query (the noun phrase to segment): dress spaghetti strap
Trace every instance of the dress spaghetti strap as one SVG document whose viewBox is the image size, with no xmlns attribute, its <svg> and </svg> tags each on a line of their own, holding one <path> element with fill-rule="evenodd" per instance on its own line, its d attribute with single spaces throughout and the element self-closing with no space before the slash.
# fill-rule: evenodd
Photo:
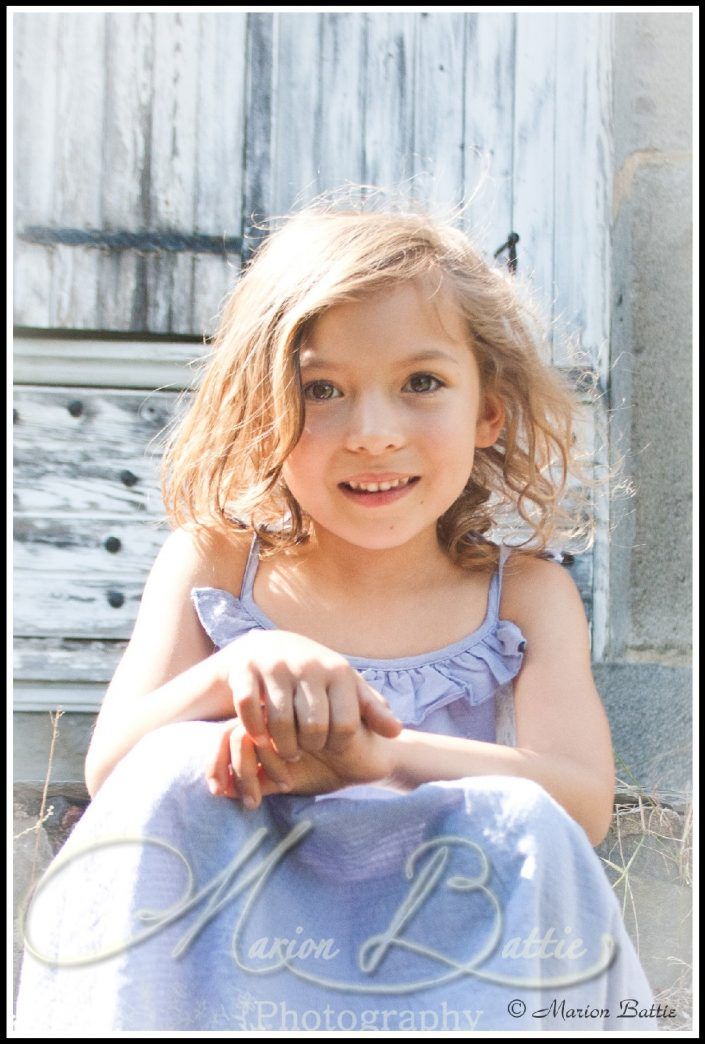
<svg viewBox="0 0 705 1044">
<path fill-rule="evenodd" d="M 240 599 L 251 596 L 254 578 L 258 565 L 258 536 L 254 534 L 251 543 L 240 592 Z"/>
<path fill-rule="evenodd" d="M 488 597 L 487 619 L 494 621 L 498 620 L 504 566 L 513 549 L 505 545 L 501 545 L 499 552 L 498 566 L 491 579 Z"/>
</svg>

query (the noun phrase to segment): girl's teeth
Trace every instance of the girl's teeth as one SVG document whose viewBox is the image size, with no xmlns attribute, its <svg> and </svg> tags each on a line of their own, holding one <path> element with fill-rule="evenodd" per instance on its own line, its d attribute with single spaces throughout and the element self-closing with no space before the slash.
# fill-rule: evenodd
<svg viewBox="0 0 705 1044">
<path fill-rule="evenodd" d="M 361 483 L 347 483 L 354 489 L 367 491 L 371 492 L 386 491 L 390 489 L 397 488 L 408 483 L 411 480 L 407 478 L 402 480 L 397 480 L 393 482 L 385 482 L 377 484 L 373 483 L 359 484 Z"/>
</svg>

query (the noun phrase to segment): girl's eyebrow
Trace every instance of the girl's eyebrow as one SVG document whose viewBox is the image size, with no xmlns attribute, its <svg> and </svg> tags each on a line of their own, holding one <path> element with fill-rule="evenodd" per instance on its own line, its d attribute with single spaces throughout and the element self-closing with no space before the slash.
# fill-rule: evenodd
<svg viewBox="0 0 705 1044">
<path fill-rule="evenodd" d="M 445 352 L 437 349 L 429 349 L 420 351 L 397 361 L 394 366 L 401 368 L 414 363 L 437 359 L 452 363 L 457 366 L 461 365 L 457 359 Z M 329 361 L 312 355 L 310 350 L 302 352 L 300 359 L 301 367 L 317 367 L 334 370 L 339 370 L 347 368 L 346 362 Z"/>
</svg>

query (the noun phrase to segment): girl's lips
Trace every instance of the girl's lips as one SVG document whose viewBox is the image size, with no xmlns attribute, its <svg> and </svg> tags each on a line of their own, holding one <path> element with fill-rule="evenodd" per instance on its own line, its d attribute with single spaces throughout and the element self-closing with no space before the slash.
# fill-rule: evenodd
<svg viewBox="0 0 705 1044">
<path fill-rule="evenodd" d="M 403 486 L 385 491 L 369 492 L 354 490 L 343 484 L 339 484 L 339 488 L 346 497 L 358 504 L 369 507 L 382 506 L 400 499 L 409 493 L 420 481 L 420 477 L 416 476 Z"/>
</svg>

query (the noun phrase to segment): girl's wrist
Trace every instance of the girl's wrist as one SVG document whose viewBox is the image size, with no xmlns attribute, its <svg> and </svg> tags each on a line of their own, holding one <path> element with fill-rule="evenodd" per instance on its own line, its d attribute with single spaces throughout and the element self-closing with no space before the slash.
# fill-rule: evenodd
<svg viewBox="0 0 705 1044">
<path fill-rule="evenodd" d="M 379 737 L 385 745 L 387 757 L 387 773 L 378 783 L 387 788 L 402 793 L 406 793 L 414 787 L 408 783 L 404 770 L 406 746 L 413 731 L 405 728 L 395 737 Z"/>
</svg>

